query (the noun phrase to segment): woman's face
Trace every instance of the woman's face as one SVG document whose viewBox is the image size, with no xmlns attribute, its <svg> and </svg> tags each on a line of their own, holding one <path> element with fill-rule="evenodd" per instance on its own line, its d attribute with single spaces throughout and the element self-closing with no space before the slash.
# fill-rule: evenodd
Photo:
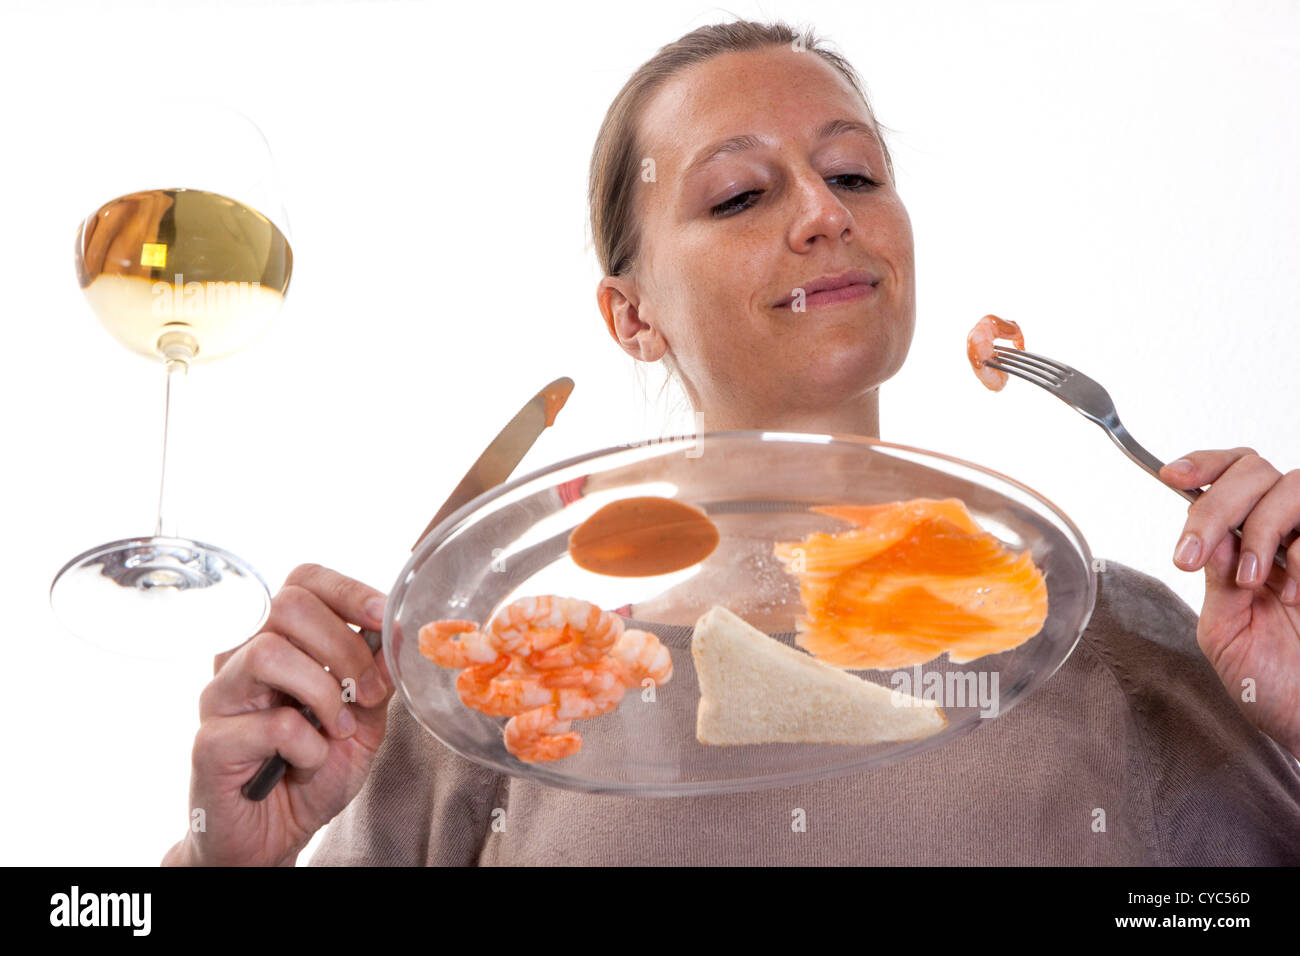
<svg viewBox="0 0 1300 956">
<path fill-rule="evenodd" d="M 915 320 L 913 237 L 909 217 L 888 176 L 881 146 L 872 134 L 854 128 L 826 130 L 834 120 L 871 127 L 871 116 L 853 88 L 816 54 L 781 47 L 717 56 L 678 75 L 654 96 L 641 120 L 642 174 L 636 185 L 642 244 L 631 274 L 602 279 L 597 296 L 611 333 L 634 357 L 654 362 L 671 350 L 696 411 L 704 414 L 705 427 L 761 427 L 874 398 L 874 390 L 902 366 L 911 342 Z M 872 290 L 846 301 L 826 303 L 805 294 L 802 305 L 781 303 L 819 278 L 862 271 L 879 279 Z M 714 154 L 718 144 L 742 134 L 754 140 Z"/>
</svg>

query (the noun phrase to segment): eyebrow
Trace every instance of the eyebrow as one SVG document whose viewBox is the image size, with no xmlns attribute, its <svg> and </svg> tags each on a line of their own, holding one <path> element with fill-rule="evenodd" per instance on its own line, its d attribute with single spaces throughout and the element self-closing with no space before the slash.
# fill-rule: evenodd
<svg viewBox="0 0 1300 956">
<path fill-rule="evenodd" d="M 752 134 L 743 134 L 729 138 L 704 149 L 700 154 L 687 165 L 683 179 L 701 170 L 725 155 L 755 149 L 763 148 L 766 144 L 758 137 Z M 833 119 L 824 124 L 815 131 L 814 139 L 818 141 L 845 133 L 857 133 L 866 135 L 874 140 L 878 139 L 872 128 L 860 122 L 846 119 Z"/>
</svg>

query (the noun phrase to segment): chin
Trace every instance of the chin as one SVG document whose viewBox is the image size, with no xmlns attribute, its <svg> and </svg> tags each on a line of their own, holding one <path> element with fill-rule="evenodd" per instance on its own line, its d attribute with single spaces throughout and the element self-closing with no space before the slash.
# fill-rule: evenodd
<svg viewBox="0 0 1300 956">
<path fill-rule="evenodd" d="M 812 350 L 800 375 L 801 383 L 814 390 L 821 404 L 835 404 L 839 401 L 845 401 L 879 386 L 900 370 L 907 353 L 906 347 L 899 348 L 899 343 L 874 337 L 864 341 L 861 329 L 845 329 L 848 336 L 831 336 L 817 344 Z"/>
</svg>

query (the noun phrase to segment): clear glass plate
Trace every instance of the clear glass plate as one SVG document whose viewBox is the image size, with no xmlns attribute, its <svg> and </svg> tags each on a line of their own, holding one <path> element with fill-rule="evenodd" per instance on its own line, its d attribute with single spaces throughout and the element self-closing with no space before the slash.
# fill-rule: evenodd
<svg viewBox="0 0 1300 956">
<path fill-rule="evenodd" d="M 765 789 L 862 771 L 948 744 L 1015 706 L 1051 676 L 1069 656 L 1092 613 L 1097 588 L 1089 548 L 1076 525 L 1044 497 L 1005 475 L 950 456 L 858 436 L 731 430 L 609 448 L 561 462 L 484 493 L 444 520 L 416 549 L 391 592 L 383 635 L 385 653 L 400 694 L 417 721 L 448 748 L 492 770 L 583 792 L 653 796 L 711 794 Z M 797 582 L 772 552 L 773 543 L 846 528 L 843 521 L 809 511 L 813 506 L 959 497 L 978 523 L 1016 553 L 1028 548 L 1048 587 L 1049 615 L 1040 633 L 1012 650 L 953 665 L 945 655 L 919 667 L 851 673 L 918 698 L 938 694 L 949 725 L 929 738 L 864 746 L 783 743 L 721 747 L 699 744 L 695 735 L 698 692 L 688 633 L 697 618 L 717 603 L 792 647 L 801 607 Z M 418 630 L 431 620 L 450 618 L 487 622 L 505 603 L 543 593 L 579 598 L 611 611 L 631 604 L 629 626 L 652 630 L 671 651 L 674 671 L 670 683 L 654 689 L 652 702 L 639 688 L 629 689 L 617 711 L 572 723 L 584 741 L 578 754 L 550 763 L 524 763 L 505 751 L 502 730 L 507 719 L 490 717 L 463 705 L 454 687 L 458 671 L 437 666 L 418 652 Z M 669 497 L 703 509 L 720 530 L 720 544 L 704 562 L 680 572 L 644 578 L 608 577 L 579 568 L 567 554 L 568 537 L 576 526 L 612 500 L 645 495 Z"/>
</svg>

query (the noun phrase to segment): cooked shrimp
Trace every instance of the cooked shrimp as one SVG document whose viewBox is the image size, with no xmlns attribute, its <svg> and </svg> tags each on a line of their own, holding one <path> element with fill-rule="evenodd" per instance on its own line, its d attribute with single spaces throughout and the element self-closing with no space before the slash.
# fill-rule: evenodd
<svg viewBox="0 0 1300 956">
<path fill-rule="evenodd" d="M 535 630 L 529 637 L 526 649 L 529 655 L 541 652 L 571 640 L 570 632 L 564 627 L 558 628 L 548 628 Z"/>
<path fill-rule="evenodd" d="M 611 683 L 608 692 L 593 695 L 586 689 L 563 689 L 558 692 L 557 717 L 567 720 L 587 719 L 602 715 L 616 709 L 619 705 L 626 691 L 622 682 L 616 679 Z"/>
<path fill-rule="evenodd" d="M 1000 338 L 1010 340 L 1017 349 L 1024 351 L 1023 334 L 1016 323 L 990 314 L 982 317 L 967 336 L 967 356 L 980 381 L 990 390 L 999 391 L 1005 386 L 1009 375 L 1005 372 L 986 366 L 985 362 L 995 358 L 994 340 Z"/>
<path fill-rule="evenodd" d="M 534 668 L 527 664 L 527 662 L 521 658 L 507 656 L 509 662 L 507 666 L 500 676 L 511 678 L 520 677 L 533 677 L 538 676 L 539 672 Z"/>
<path fill-rule="evenodd" d="M 530 665 L 539 669 L 569 668 L 596 661 L 608 652 L 623 631 L 622 618 L 587 602 L 566 598 L 555 598 L 538 624 L 545 628 L 562 625 L 567 639 L 560 643 L 535 642 L 533 651 L 526 656 Z"/>
<path fill-rule="evenodd" d="M 670 654 L 655 635 L 643 630 L 631 629 L 624 631 L 610 652 L 611 657 L 621 665 L 625 674 L 624 681 L 629 687 L 639 686 L 647 676 L 657 685 L 667 684 L 672 676 L 672 662 Z"/>
<path fill-rule="evenodd" d="M 504 742 L 508 752 L 525 762 L 540 762 L 558 760 L 578 752 L 582 743 L 580 735 L 570 731 L 571 721 L 557 718 L 557 708 L 553 705 L 547 705 L 514 716 L 507 722 L 504 732 Z"/>
<path fill-rule="evenodd" d="M 550 595 L 519 599 L 500 611 L 489 624 L 489 629 L 502 652 L 527 656 L 537 651 L 545 652 L 561 645 L 561 640 L 588 648 L 578 657 L 593 660 L 611 646 L 623 629 L 621 618 L 584 601 Z M 564 655 L 556 654 L 555 661 L 564 661 Z M 570 666 L 558 662 L 548 666 Z"/>
<path fill-rule="evenodd" d="M 490 636 L 479 630 L 477 623 L 464 620 L 438 620 L 425 625 L 419 630 L 419 650 L 426 657 L 442 667 L 467 667 L 496 661 L 501 655 Z"/>
<path fill-rule="evenodd" d="M 464 668 L 455 681 L 461 702 L 490 716 L 511 717 L 504 730 L 507 749 L 523 761 L 555 761 L 578 751 L 582 737 L 569 729 L 571 720 L 595 717 L 617 708 L 628 687 L 639 685 L 648 675 L 657 683 L 667 683 L 672 671 L 671 657 L 655 636 L 645 631 L 624 631 L 622 618 L 585 601 L 551 595 L 518 599 L 499 611 L 482 630 L 472 621 L 444 620 L 432 622 L 420 630 L 420 652 L 441 666 Z"/>
<path fill-rule="evenodd" d="M 512 716 L 556 701 L 556 691 L 541 686 L 538 677 L 505 677 L 501 675 L 511 663 L 510 657 L 502 656 L 497 662 L 467 668 L 458 675 L 456 687 L 463 704 L 492 716 Z"/>
<path fill-rule="evenodd" d="M 611 658 L 607 657 L 593 664 L 546 672 L 539 679 L 543 687 L 557 689 L 557 714 L 562 719 L 586 719 L 606 713 L 616 708 L 623 698 L 627 687 L 622 664 Z"/>
</svg>

